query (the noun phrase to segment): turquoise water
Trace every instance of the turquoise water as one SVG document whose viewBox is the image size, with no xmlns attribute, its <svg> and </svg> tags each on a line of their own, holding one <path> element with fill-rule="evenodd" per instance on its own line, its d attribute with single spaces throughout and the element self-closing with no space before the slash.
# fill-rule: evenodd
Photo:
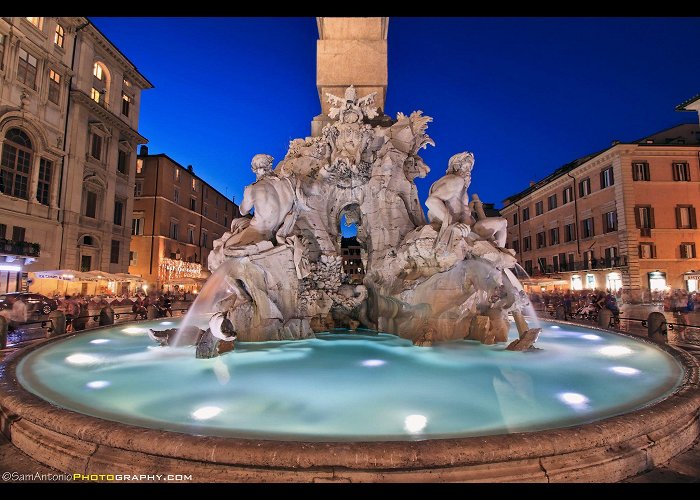
<svg viewBox="0 0 700 500">
<path fill-rule="evenodd" d="M 145 328 L 166 329 L 179 323 L 158 320 L 82 334 L 35 350 L 19 363 L 17 373 L 20 383 L 31 392 L 60 407 L 109 420 L 147 427 L 201 435 L 323 441 L 364 440 L 409 440 L 497 434 L 548 429 L 584 423 L 634 410 L 669 395 L 682 381 L 683 367 L 671 356 L 653 346 L 613 334 L 544 322 L 537 352 L 508 352 L 503 344 L 487 346 L 471 341 L 458 341 L 432 348 L 413 347 L 410 342 L 388 334 L 325 333 L 312 340 L 237 344 L 234 352 L 209 360 L 194 359 L 194 347 L 158 347 L 147 337 Z M 511 340 L 518 336 L 512 327 Z"/>
</svg>

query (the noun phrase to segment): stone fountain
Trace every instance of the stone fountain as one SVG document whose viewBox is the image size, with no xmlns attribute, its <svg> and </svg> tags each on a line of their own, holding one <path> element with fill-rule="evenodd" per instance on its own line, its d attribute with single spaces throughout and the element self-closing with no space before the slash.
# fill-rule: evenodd
<svg viewBox="0 0 700 500">
<path fill-rule="evenodd" d="M 232 221 L 230 230 L 215 242 L 207 264 L 213 273 L 224 273 L 228 296 L 217 302 L 207 331 L 196 337 L 198 357 L 210 357 L 222 352 L 220 342 L 281 340 L 310 338 L 316 332 L 361 326 L 398 335 L 420 346 L 464 338 L 488 344 L 507 341 L 509 311 L 514 316 L 520 337 L 507 348 L 526 351 L 535 342 L 539 329 L 529 329 L 521 313 L 528 300 L 515 276 L 508 270 L 516 265 L 514 251 L 505 248 L 507 220 L 485 216 L 479 196 L 467 194 L 475 157 L 468 151 L 450 157 L 445 175 L 432 185 L 425 205 L 429 208 L 426 221 L 414 180 L 431 171 L 417 153 L 435 142 L 425 133 L 431 118 L 418 111 L 392 119 L 374 108 L 374 94 L 359 98 L 351 85 L 342 97 L 326 93 L 331 106 L 330 121 L 319 136 L 292 140 L 285 158 L 273 168 L 273 157 L 258 153 L 251 162 L 257 180 L 245 188 L 241 209 L 242 217 Z M 357 225 L 357 241 L 366 249 L 366 275 L 362 285 L 352 285 L 343 271 L 339 235 L 342 216 Z"/>
</svg>

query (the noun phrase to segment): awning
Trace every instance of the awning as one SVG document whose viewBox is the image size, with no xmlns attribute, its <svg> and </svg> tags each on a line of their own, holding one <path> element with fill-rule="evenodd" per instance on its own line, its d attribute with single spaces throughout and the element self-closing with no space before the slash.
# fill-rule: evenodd
<svg viewBox="0 0 700 500">
<path fill-rule="evenodd" d="M 542 279 L 533 279 L 521 280 L 521 284 L 531 286 L 565 285 L 569 283 L 569 280 L 557 279 L 548 279 L 544 278 Z"/>
<path fill-rule="evenodd" d="M 684 280 L 700 280 L 700 273 L 694 272 L 687 272 L 689 273 L 684 273 L 683 278 L 684 276 Z"/>
<path fill-rule="evenodd" d="M 40 279 L 54 279 L 66 281 L 84 281 L 90 277 L 84 275 L 86 274 L 75 270 L 65 269 L 61 270 L 36 271 L 33 273 L 35 278 Z"/>
<path fill-rule="evenodd" d="M 118 278 L 117 282 L 118 281 L 131 281 L 142 282 L 144 281 L 142 277 L 135 275 L 134 275 L 127 273 L 114 273 L 114 276 Z"/>
<path fill-rule="evenodd" d="M 98 281 L 102 280 L 107 281 L 119 281 L 119 278 L 115 275 L 111 273 L 95 270 L 82 273 L 84 275 L 84 279 L 91 281 Z"/>
</svg>

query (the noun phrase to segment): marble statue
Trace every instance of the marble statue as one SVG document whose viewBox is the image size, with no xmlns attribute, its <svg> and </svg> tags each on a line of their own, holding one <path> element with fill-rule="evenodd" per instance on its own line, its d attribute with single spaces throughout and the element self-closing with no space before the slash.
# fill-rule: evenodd
<svg viewBox="0 0 700 500">
<path fill-rule="evenodd" d="M 271 155 L 257 154 L 251 162 L 257 180 L 245 189 L 240 211 L 244 216 L 231 222 L 231 229 L 215 242 L 207 264 L 214 274 L 196 300 L 216 296 L 208 328 L 190 336 L 198 346 L 198 356 L 209 357 L 233 348 L 233 342 L 308 338 L 321 331 L 339 327 L 375 329 L 404 337 L 423 347 L 462 338 L 488 343 L 506 343 L 510 314 L 515 319 L 520 338 L 510 349 L 530 349 L 539 331 L 529 328 L 521 311 L 529 302 L 510 269 L 516 262 L 513 251 L 505 248 L 507 221 L 500 217 L 487 217 L 477 195 L 468 196 L 475 155 L 466 151 L 451 156 L 444 176 L 433 183 L 426 201 L 427 220 L 414 181 L 431 171 L 420 156 L 420 150 L 435 144 L 425 131 L 432 119 L 418 111 L 392 119 L 374 107 L 374 95 L 360 97 L 351 85 L 341 98 L 328 93 L 331 120 L 319 136 L 291 140 L 285 158 L 274 167 Z M 343 269 L 340 225 L 343 216 L 356 224 L 366 273 L 362 285 L 352 284 Z M 153 339 L 167 345 L 168 334 L 153 332 Z M 209 283 L 225 283 L 210 291 Z"/>
</svg>

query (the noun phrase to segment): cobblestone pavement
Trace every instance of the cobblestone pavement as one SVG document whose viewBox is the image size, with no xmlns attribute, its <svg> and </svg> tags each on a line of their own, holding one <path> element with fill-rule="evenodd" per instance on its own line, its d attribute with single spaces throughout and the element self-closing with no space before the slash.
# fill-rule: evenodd
<svg viewBox="0 0 700 500">
<path fill-rule="evenodd" d="M 675 457 L 667 463 L 659 465 L 653 469 L 624 481 L 626 483 L 695 483 L 700 482 L 700 439 L 698 439 L 689 450 Z M 47 482 L 46 479 L 42 480 L 41 475 L 53 482 L 55 475 L 60 475 L 59 471 L 54 470 L 32 459 L 16 448 L 0 432 L 0 473 L 10 472 L 15 473 L 16 481 L 11 476 L 9 482 Z M 688 329 L 683 339 L 674 331 L 669 331 L 669 343 L 682 347 L 700 360 L 700 328 Z M 658 307 L 651 305 L 630 305 L 626 304 L 622 306 L 623 317 L 645 319 L 651 311 L 659 311 Z M 624 330 L 637 335 L 646 336 L 646 330 L 639 322 L 627 321 L 628 325 Z M 693 313 L 692 321 L 688 324 L 700 325 L 700 313 Z M 0 361 L 8 353 L 16 349 L 11 347 L 0 352 Z M 675 321 L 673 313 L 665 312 L 668 322 Z M 578 321 L 574 323 L 591 326 L 591 322 Z M 539 310 L 538 313 L 544 318 L 550 317 Z"/>
</svg>

